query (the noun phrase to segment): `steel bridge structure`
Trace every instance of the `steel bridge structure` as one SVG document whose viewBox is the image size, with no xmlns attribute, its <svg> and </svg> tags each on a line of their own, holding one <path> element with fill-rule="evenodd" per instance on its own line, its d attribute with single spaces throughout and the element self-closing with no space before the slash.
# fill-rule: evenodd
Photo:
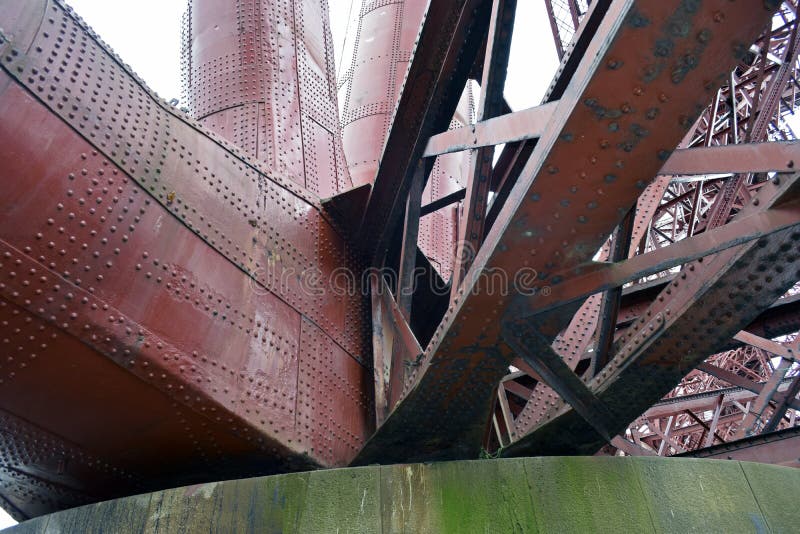
<svg viewBox="0 0 800 534">
<path fill-rule="evenodd" d="M 525 29 L 514 0 L 365 0 L 360 3 L 350 66 L 337 79 L 327 0 L 188 0 L 181 30 L 182 110 L 157 96 L 63 0 L 0 0 L 0 449 L 0 505 L 20 520 L 88 503 L 186 484 L 329 467 L 540 455 L 687 456 L 749 460 L 800 467 L 800 289 L 800 142 L 795 137 L 800 43 L 797 0 L 544 0 L 560 64 L 540 105 L 512 110 L 504 97 L 512 35 Z"/>
</svg>

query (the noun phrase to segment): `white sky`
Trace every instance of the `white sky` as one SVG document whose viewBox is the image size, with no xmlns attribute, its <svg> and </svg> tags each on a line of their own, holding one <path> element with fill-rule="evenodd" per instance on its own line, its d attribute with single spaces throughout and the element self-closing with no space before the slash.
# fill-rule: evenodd
<svg viewBox="0 0 800 534">
<path fill-rule="evenodd" d="M 180 97 L 179 51 L 180 47 L 180 17 L 187 0 L 67 0 L 77 13 L 112 47 L 121 58 L 161 96 L 167 100 Z M 512 47 L 506 96 L 513 109 L 521 109 L 538 104 L 558 65 L 550 28 L 544 9 L 544 2 L 527 0 L 517 3 L 517 24 Z M 338 62 L 344 43 L 346 51 L 351 46 L 361 0 L 329 0 L 334 46 Z M 351 19 L 349 26 L 351 35 L 345 44 L 345 31 L 348 27 L 348 15 Z"/>
<path fill-rule="evenodd" d="M 74 9 L 152 89 L 167 100 L 180 97 L 180 19 L 187 2 L 183 0 L 66 0 Z M 516 110 L 538 105 L 558 65 L 550 27 L 541 1 L 525 0 L 517 3 L 517 25 L 512 44 L 508 81 L 505 95 L 512 108 Z M 338 56 L 352 44 L 353 35 L 345 42 L 345 32 L 348 27 L 351 33 L 355 31 L 361 0 L 329 0 L 333 38 L 338 65 L 341 60 Z M 0 509 L 0 529 L 16 523 Z"/>
</svg>

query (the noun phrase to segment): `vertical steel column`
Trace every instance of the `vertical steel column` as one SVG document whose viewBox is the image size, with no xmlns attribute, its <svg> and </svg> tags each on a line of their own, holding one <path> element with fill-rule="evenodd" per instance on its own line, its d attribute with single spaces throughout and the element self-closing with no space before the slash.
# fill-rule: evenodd
<svg viewBox="0 0 800 534">
<path fill-rule="evenodd" d="M 547 13 L 553 37 L 553 40 L 559 60 L 563 59 L 564 51 L 553 6 L 553 0 L 544 0 Z"/>
<path fill-rule="evenodd" d="M 488 146 L 472 151 L 471 164 L 462 215 L 459 223 L 456 261 L 454 265 L 452 281 L 452 295 L 457 294 L 458 288 L 482 242 L 486 217 L 489 189 L 491 180 L 494 146 Z M 505 83 L 516 4 L 516 0 L 494 0 L 483 66 L 481 90 L 477 113 L 477 121 L 481 122 L 492 118 L 499 114 L 503 100 L 503 88 Z"/>
<path fill-rule="evenodd" d="M 396 300 L 401 312 L 407 321 L 410 321 L 412 299 L 415 281 L 414 276 L 417 253 L 417 243 L 419 231 L 421 201 L 425 178 L 427 174 L 426 169 L 427 162 L 420 159 L 411 187 L 407 201 L 401 249 L 400 264 L 397 283 Z"/>
<path fill-rule="evenodd" d="M 779 363 L 775 368 L 772 375 L 765 385 L 743 420 L 735 435 L 736 439 L 740 439 L 752 434 L 756 426 L 762 418 L 784 377 L 791 366 L 791 361 L 782 358 Z"/>
<path fill-rule="evenodd" d="M 607 363 L 610 358 L 623 288 L 619 286 L 604 292 L 602 299 L 599 316 L 600 320 L 597 330 L 597 342 L 592 360 L 592 368 L 589 376 L 596 376 Z M 618 227 L 615 232 L 609 253 L 609 261 L 618 262 L 627 259 L 634 225 L 636 208 L 630 210 Z"/>
<path fill-rule="evenodd" d="M 190 114 L 210 129 L 241 149 L 246 156 L 259 161 L 274 172 L 284 175 L 322 197 L 329 197 L 350 187 L 351 181 L 345 167 L 338 114 L 333 47 L 330 31 L 327 0 L 237 0 L 222 2 L 214 0 L 189 0 L 183 23 L 183 93 Z"/>
</svg>

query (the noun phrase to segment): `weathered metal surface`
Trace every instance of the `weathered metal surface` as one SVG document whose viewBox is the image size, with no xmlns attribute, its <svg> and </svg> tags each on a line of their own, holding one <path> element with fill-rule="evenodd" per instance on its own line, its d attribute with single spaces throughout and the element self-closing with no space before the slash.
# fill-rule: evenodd
<svg viewBox="0 0 800 534">
<path fill-rule="evenodd" d="M 376 266 L 381 266 L 391 244 L 396 223 L 400 220 L 416 166 L 431 135 L 445 131 L 451 122 L 471 68 L 474 63 L 483 37 L 489 25 L 490 0 L 461 0 L 454 2 L 433 0 L 429 3 L 416 45 L 414 58 L 406 73 L 404 85 L 386 137 L 372 192 L 362 219 L 358 240 L 367 255 Z M 432 190 L 433 198 L 452 192 Z"/>
<path fill-rule="evenodd" d="M 10 530 L 13 534 L 60 531 L 100 532 L 243 531 L 299 533 L 359 532 L 372 533 L 418 532 L 456 533 L 473 532 L 513 532 L 528 533 L 629 531 L 641 532 L 702 531 L 745 532 L 758 531 L 789 532 L 796 528 L 796 514 L 793 507 L 800 476 L 799 470 L 741 462 L 720 462 L 692 459 L 612 458 L 528 458 L 367 467 L 234 480 L 184 487 L 82 507 L 25 522 Z"/>
<path fill-rule="evenodd" d="M 484 146 L 470 152 L 470 163 L 465 190 L 465 197 L 458 222 L 458 226 L 455 261 L 451 282 L 451 295 L 455 295 L 472 263 L 485 235 L 485 224 L 488 207 L 495 149 L 494 146 Z M 476 115 L 477 121 L 486 121 L 495 117 L 501 113 L 504 101 L 503 92 L 506 76 L 516 9 L 516 0 L 493 0 L 489 26 L 483 53 L 481 89 Z"/>
<path fill-rule="evenodd" d="M 426 14 L 426 2 L 417 0 L 388 1 L 362 1 L 355 36 L 355 44 L 349 70 L 344 73 L 340 95 L 342 102 L 342 132 L 347 163 L 355 185 L 374 184 L 396 105 L 404 88 L 406 73 L 414 52 L 422 21 Z M 446 281 L 452 272 L 454 245 L 457 238 L 457 207 L 448 206 L 432 213 L 420 222 L 418 245 Z M 460 154 L 437 157 L 423 190 L 423 203 L 428 204 L 463 188 L 466 183 L 468 158 Z M 447 118 L 452 132 L 465 131 L 472 120 L 473 106 L 471 89 L 467 88 L 461 96 L 455 115 Z M 349 214 L 355 219 L 364 211 Z"/>
<path fill-rule="evenodd" d="M 558 282 L 547 278 L 555 272 L 580 264 L 591 258 L 626 213 L 669 154 L 678 143 L 704 107 L 709 94 L 738 60 L 739 43 L 752 42 L 771 16 L 773 7 L 725 3 L 725 17 L 714 16 L 719 7 L 691 2 L 618 2 L 611 5 L 560 101 L 547 132 L 541 137 L 522 175 L 477 256 L 473 270 L 501 269 L 511 277 L 525 266 L 538 272 L 537 288 Z M 426 457 L 449 458 L 475 454 L 489 412 L 492 391 L 513 358 L 508 349 L 498 342 L 500 321 L 509 312 L 510 298 L 481 289 L 481 278 L 464 286 L 463 293 L 451 307 L 426 351 L 425 360 L 408 384 L 405 397 L 360 454 L 357 462 L 368 462 L 379 456 L 387 461 Z M 664 39 L 673 44 L 664 54 L 658 45 Z M 686 50 L 690 50 L 692 61 L 686 64 Z M 545 204 L 552 210 L 543 214 Z"/>
<path fill-rule="evenodd" d="M 280 173 L 322 197 L 329 197 L 352 186 L 344 161 L 337 110 L 333 44 L 330 33 L 327 0 L 304 1 L 282 0 L 237 0 L 222 2 L 211 0 L 189 0 L 183 23 L 182 70 L 183 93 L 190 114 L 208 128 L 238 147 L 249 157 L 261 161 L 269 171 Z"/>
<path fill-rule="evenodd" d="M 17 422 L 2 431 L 4 497 L 11 507 L 28 516 L 117 495 L 183 482 L 326 465 L 344 465 L 353 457 L 373 427 L 368 308 L 362 293 L 319 291 L 318 285 L 342 266 L 361 272 L 348 242 L 320 209 L 318 198 L 287 177 L 242 156 L 240 152 L 158 99 L 59 1 L 23 3 L 4 0 L 0 5 L 3 33 L 0 48 L 0 175 L 4 193 L 0 199 L 0 297 L 4 349 L 0 408 Z"/>
<path fill-rule="evenodd" d="M 800 427 L 794 427 L 785 430 L 753 436 L 682 454 L 678 456 L 712 459 L 731 460 L 766 463 L 777 465 L 800 468 Z"/>
<path fill-rule="evenodd" d="M 555 102 L 550 103 L 479 122 L 470 128 L 457 128 L 431 137 L 427 144 L 423 155 L 427 157 L 523 140 L 538 138 L 546 126 L 556 106 Z"/>
<path fill-rule="evenodd" d="M 547 298 L 530 307 L 538 312 L 554 309 L 574 301 L 582 299 L 599 290 L 607 290 L 666 270 L 715 253 L 769 236 L 788 229 L 793 229 L 800 225 L 800 205 L 795 197 L 791 203 L 767 210 L 756 212 L 735 220 L 723 227 L 707 231 L 701 235 L 679 241 L 670 247 L 639 255 L 627 260 L 615 263 L 595 263 L 579 267 L 569 274 L 556 274 L 570 280 L 570 284 L 561 284 L 551 289 Z M 585 269 L 588 274 L 581 274 Z"/>
<path fill-rule="evenodd" d="M 782 142 L 734 144 L 676 150 L 670 157 L 659 172 L 666 175 L 695 174 L 709 174 L 731 172 L 792 172 L 800 163 L 800 142 L 796 141 Z"/>
<path fill-rule="evenodd" d="M 796 174 L 773 177 L 771 171 L 795 173 L 800 154 L 785 118 L 798 103 L 796 3 L 671 0 L 565 1 L 572 43 L 560 43 L 563 61 L 540 107 L 514 114 L 501 97 L 515 1 L 362 1 L 352 63 L 341 81 L 345 131 L 341 143 L 326 0 L 190 0 L 183 21 L 183 83 L 192 120 L 153 95 L 59 0 L 28 2 L 0 0 L 0 219 L 0 488 L 4 506 L 21 518 L 110 497 L 211 479 L 356 463 L 475 457 L 481 444 L 509 453 L 666 455 L 706 448 L 738 434 L 795 426 L 800 376 L 794 342 L 774 338 L 800 330 L 795 284 L 798 280 Z M 434 479 L 414 488 L 423 505 L 447 489 Z M 433 524 L 439 530 L 482 518 L 461 512 Z M 482 88 L 475 120 L 467 77 L 479 78 Z M 564 530 L 564 520 L 534 514 L 542 530 Z M 630 241 L 607 239 L 628 213 Z M 380 485 L 406 493 L 390 468 Z M 363 261 L 400 272 L 365 273 Z M 500 142 L 508 142 L 496 164 L 491 155 Z M 399 525 L 395 507 L 383 525 Z M 643 514 L 658 529 L 659 511 Z M 305 532 L 305 524 L 273 517 Z M 786 143 L 751 143 L 768 136 Z M 470 493 L 487 492 L 471 479 Z M 424 157 L 465 148 L 470 152 Z"/>
<path fill-rule="evenodd" d="M 798 257 L 793 249 L 799 235 L 796 231 L 784 230 L 756 242 L 721 252 L 701 262 L 690 264 L 679 277 L 673 280 L 659 297 L 620 340 L 620 348 L 613 359 L 600 375 L 589 382 L 589 386 L 617 418 L 618 431 L 670 390 L 688 371 L 710 354 L 786 291 L 796 281 Z M 594 440 L 588 436 L 595 431 L 579 421 L 580 417 L 561 402 L 553 407 L 544 421 L 504 452 L 510 455 L 569 450 L 593 452 L 603 445 L 599 434 Z M 762 202 L 745 207 L 737 216 L 742 218 L 759 209 L 758 204 L 769 206 L 786 191 L 794 187 L 798 175 L 768 183 L 762 188 L 757 198 Z"/>
<path fill-rule="evenodd" d="M 378 424 L 382 423 L 399 399 L 403 389 L 403 385 L 411 367 L 418 364 L 422 351 L 402 312 L 384 281 L 374 276 L 370 278 L 373 314 L 373 345 L 375 381 L 375 409 Z"/>
</svg>

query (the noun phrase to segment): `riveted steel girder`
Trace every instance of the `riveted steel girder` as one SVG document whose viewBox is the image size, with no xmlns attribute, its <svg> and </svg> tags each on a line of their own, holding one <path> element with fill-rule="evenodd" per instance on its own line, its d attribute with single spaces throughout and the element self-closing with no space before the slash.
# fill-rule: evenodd
<svg viewBox="0 0 800 534">
<path fill-rule="evenodd" d="M 610 435 L 616 434 L 676 385 L 685 374 L 726 342 L 783 294 L 797 279 L 800 260 L 796 244 L 800 234 L 795 228 L 779 232 L 742 246 L 727 250 L 688 265 L 681 275 L 672 280 L 648 309 L 622 337 L 614 357 L 601 374 L 588 382 L 589 388 L 612 415 L 613 421 L 606 423 Z M 593 453 L 607 441 L 564 403 L 557 403 L 543 420 L 518 441 L 505 450 L 503 454 L 546 454 L 556 452 Z M 776 179 L 762 187 L 755 201 L 739 212 L 735 221 L 774 203 L 785 194 L 796 196 L 798 174 Z"/>
<path fill-rule="evenodd" d="M 406 386 L 404 398 L 355 460 L 360 463 L 425 458 L 471 457 L 477 453 L 488 417 L 494 388 L 514 356 L 499 340 L 500 321 L 515 314 L 510 295 L 490 290 L 482 273 L 501 271 L 511 280 L 526 267 L 538 272 L 536 290 L 559 281 L 548 276 L 589 260 L 626 213 L 703 109 L 711 92 L 720 83 L 769 19 L 776 5 L 729 3 L 720 6 L 693 2 L 619 2 L 611 4 L 564 92 L 548 129 L 544 132 L 478 255 L 463 287 L 427 349 L 424 360 Z M 545 335 L 555 337 L 564 325 L 560 320 L 549 325 Z"/>
</svg>

